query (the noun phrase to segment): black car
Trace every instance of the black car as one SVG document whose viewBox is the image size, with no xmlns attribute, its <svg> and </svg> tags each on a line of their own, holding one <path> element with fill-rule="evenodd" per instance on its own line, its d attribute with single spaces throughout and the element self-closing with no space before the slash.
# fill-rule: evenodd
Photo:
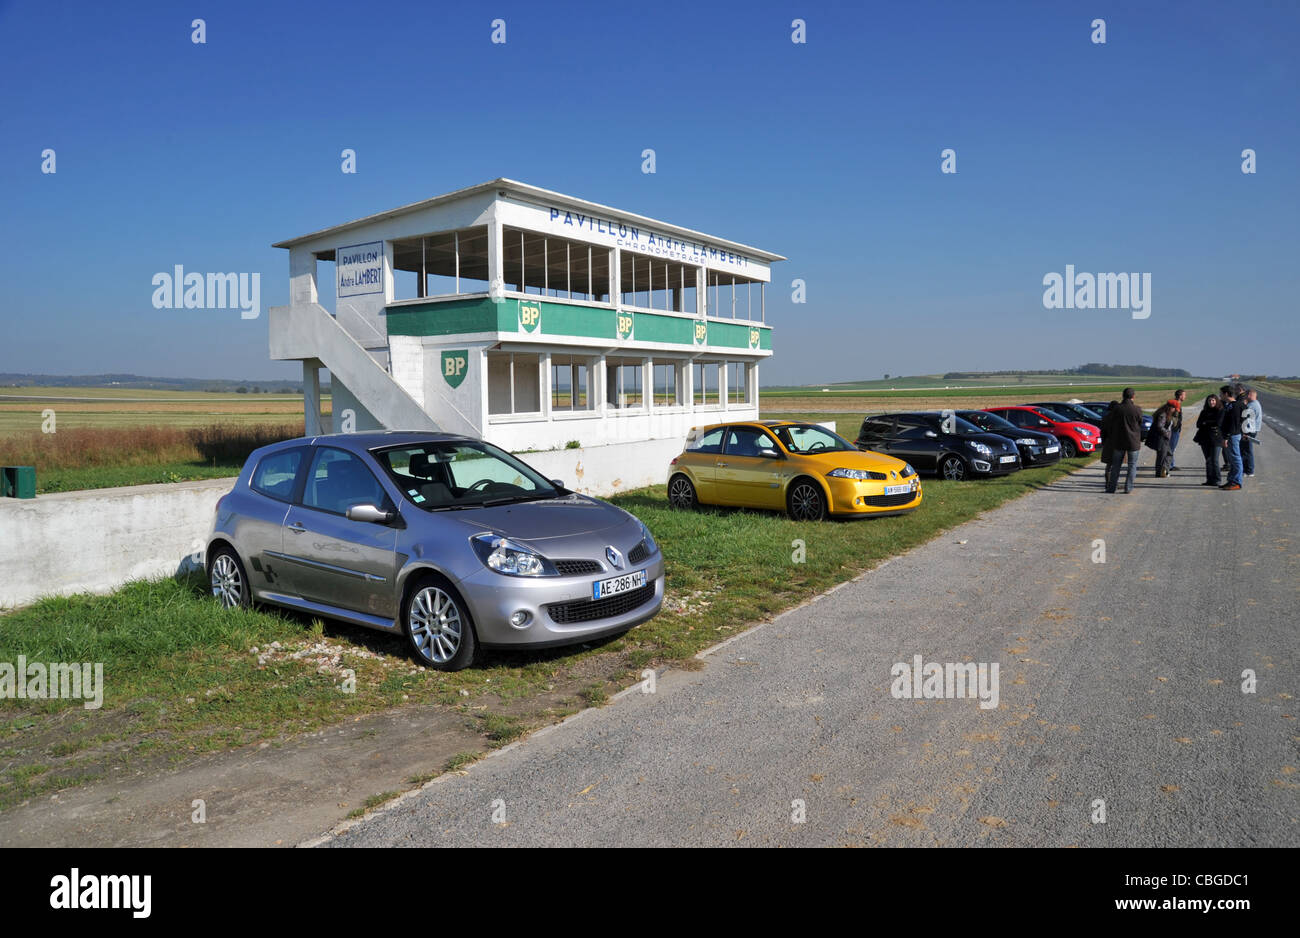
<svg viewBox="0 0 1300 938">
<path fill-rule="evenodd" d="M 997 434 L 1013 441 L 1019 449 L 1022 467 L 1043 466 L 1058 462 L 1061 458 L 1061 449 L 1059 441 L 1053 434 L 1019 427 L 994 414 L 979 410 L 956 410 L 957 416 L 970 422 L 984 432 Z"/>
<path fill-rule="evenodd" d="M 1058 401 L 1056 402 L 1041 402 L 1024 405 L 1049 409 L 1064 416 L 1070 420 L 1090 424 L 1100 429 L 1101 420 L 1103 415 L 1085 405 Z"/>
<path fill-rule="evenodd" d="M 1104 419 L 1106 413 L 1111 406 L 1111 402 L 1101 401 L 1086 401 L 1081 405 L 1098 414 Z M 1143 414 L 1142 423 L 1141 437 L 1144 441 L 1147 433 L 1150 428 L 1152 421 L 1151 415 Z"/>
<path fill-rule="evenodd" d="M 907 461 L 920 472 L 930 472 L 948 480 L 963 480 L 973 476 L 1003 475 L 1021 469 L 1020 455 L 1015 443 L 1000 434 L 987 433 L 952 412 L 947 415 L 937 412 L 911 412 L 870 416 L 864 419 L 856 444 L 859 449 L 885 453 Z"/>
</svg>

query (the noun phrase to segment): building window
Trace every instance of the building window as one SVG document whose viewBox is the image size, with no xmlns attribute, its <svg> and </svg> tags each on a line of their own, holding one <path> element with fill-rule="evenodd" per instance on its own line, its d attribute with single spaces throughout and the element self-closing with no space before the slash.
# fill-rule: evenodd
<svg viewBox="0 0 1300 938">
<path fill-rule="evenodd" d="M 643 256 L 636 253 L 624 251 L 620 252 L 621 304 L 628 307 L 690 313 L 698 312 L 695 286 L 696 268 L 684 263 Z"/>
<path fill-rule="evenodd" d="M 540 402 L 540 377 L 541 371 L 540 356 L 536 354 L 488 352 L 489 414 L 539 413 L 541 409 Z"/>
<path fill-rule="evenodd" d="M 641 360 L 620 358 L 609 358 L 606 365 L 607 383 L 607 400 L 611 408 L 619 409 L 640 408 L 644 407 L 643 384 L 643 366 Z"/>
<path fill-rule="evenodd" d="M 609 248 L 505 226 L 502 233 L 503 263 L 503 279 L 507 288 L 517 292 L 566 299 L 609 302 Z"/>
<path fill-rule="evenodd" d="M 414 238 L 393 240 L 394 300 L 467 294 L 484 293 L 488 291 L 488 238 L 486 225 L 458 230 L 432 233 Z"/>
<path fill-rule="evenodd" d="M 669 407 L 678 406 L 683 403 L 680 388 L 679 365 L 674 362 L 654 361 L 653 366 L 653 407 Z"/>
<path fill-rule="evenodd" d="M 735 274 L 706 270 L 707 301 L 709 306 L 708 315 L 719 318 L 726 318 L 765 322 L 765 282 Z"/>
<path fill-rule="evenodd" d="M 552 356 L 551 363 L 551 411 L 574 411 L 589 410 L 591 406 L 590 383 L 590 363 L 584 359 L 575 359 Z"/>
<path fill-rule="evenodd" d="M 729 404 L 746 404 L 752 402 L 750 395 L 750 383 L 748 379 L 748 365 L 743 362 L 727 362 L 727 398 Z"/>
<path fill-rule="evenodd" d="M 711 406 L 719 406 L 721 402 L 720 391 L 721 363 L 717 362 L 698 361 L 693 364 L 693 400 L 696 407 Z"/>
</svg>

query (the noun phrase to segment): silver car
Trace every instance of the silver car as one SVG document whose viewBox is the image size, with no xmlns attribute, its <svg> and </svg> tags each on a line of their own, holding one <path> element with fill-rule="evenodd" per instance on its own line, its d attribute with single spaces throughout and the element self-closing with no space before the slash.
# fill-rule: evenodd
<svg viewBox="0 0 1300 938">
<path fill-rule="evenodd" d="M 440 433 L 384 432 L 331 435 L 278 443 L 252 452 L 231 492 L 220 499 L 205 556 L 213 595 L 228 608 L 260 601 L 405 635 L 418 660 L 432 668 L 451 671 L 470 666 L 480 647 L 534 648 L 567 644 L 619 634 L 656 615 L 663 601 L 663 557 L 647 527 L 631 514 L 601 500 L 571 492 L 494 445 L 469 437 Z"/>
</svg>

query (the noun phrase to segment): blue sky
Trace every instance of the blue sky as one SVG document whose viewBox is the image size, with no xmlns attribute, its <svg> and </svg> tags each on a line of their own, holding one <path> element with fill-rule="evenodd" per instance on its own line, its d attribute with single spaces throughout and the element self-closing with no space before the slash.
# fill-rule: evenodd
<svg viewBox="0 0 1300 938">
<path fill-rule="evenodd" d="M 263 308 L 287 301 L 288 257 L 271 242 L 503 175 L 782 253 L 767 304 L 776 354 L 763 370 L 764 384 L 818 382 L 937 371 L 1073 366 L 1090 360 L 1185 367 L 1196 373 L 1299 373 L 1300 215 L 1300 3 L 1092 2 L 1038 3 L 351 3 L 51 4 L 0 2 L 0 246 L 0 371 L 260 378 L 297 376 L 297 366 L 267 359 L 266 317 L 241 321 L 238 311 L 154 310 L 152 274 L 173 269 L 261 272 Z M 1135 321 L 1126 310 L 1045 310 L 1042 279 L 1070 263 L 1079 271 L 1152 273 L 1151 318 Z M 340 173 L 340 150 L 356 149 L 359 173 Z M 940 150 L 956 149 L 958 173 L 940 174 Z M 807 282 L 807 306 L 789 302 L 793 278 Z M 206 18 L 207 44 L 190 42 L 193 17 Z M 507 43 L 490 43 L 492 19 L 507 20 Z M 1257 151 L 1258 173 L 1241 173 L 1241 150 Z M 807 20 L 807 44 L 789 41 L 794 18 Z M 57 151 L 57 174 L 39 172 L 44 148 Z M 1095 17 L 1106 19 L 1107 44 L 1089 41 Z M 644 148 L 657 150 L 657 173 L 640 172 Z"/>
</svg>

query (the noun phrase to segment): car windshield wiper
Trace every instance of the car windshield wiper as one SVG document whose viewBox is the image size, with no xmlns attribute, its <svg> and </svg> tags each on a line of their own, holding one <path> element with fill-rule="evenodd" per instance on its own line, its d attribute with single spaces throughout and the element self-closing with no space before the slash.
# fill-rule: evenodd
<svg viewBox="0 0 1300 938">
<path fill-rule="evenodd" d="M 535 493 L 510 496 L 487 500 L 480 503 L 482 507 L 489 507 L 519 502 L 537 500 L 541 500 L 559 497 L 558 493 L 546 494 Z"/>
</svg>

